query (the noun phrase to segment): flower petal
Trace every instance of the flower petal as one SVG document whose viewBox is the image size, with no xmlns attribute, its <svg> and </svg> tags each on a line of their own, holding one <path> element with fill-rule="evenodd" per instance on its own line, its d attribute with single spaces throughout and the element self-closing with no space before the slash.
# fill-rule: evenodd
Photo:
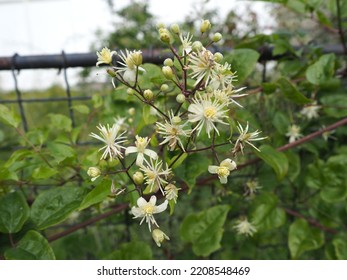
<svg viewBox="0 0 347 280">
<path fill-rule="evenodd" d="M 168 201 L 169 200 L 165 200 L 163 203 L 155 207 L 155 209 L 153 213 L 160 213 L 166 210 L 167 209 Z"/>
<path fill-rule="evenodd" d="M 145 206 L 148 202 L 142 197 L 140 197 L 139 199 L 138 197 L 137 204 L 140 208 L 141 207 Z"/>
<path fill-rule="evenodd" d="M 208 171 L 212 174 L 216 174 L 217 173 L 217 169 L 220 167 L 212 165 L 211 165 L 209 166 L 208 167 Z"/>
</svg>

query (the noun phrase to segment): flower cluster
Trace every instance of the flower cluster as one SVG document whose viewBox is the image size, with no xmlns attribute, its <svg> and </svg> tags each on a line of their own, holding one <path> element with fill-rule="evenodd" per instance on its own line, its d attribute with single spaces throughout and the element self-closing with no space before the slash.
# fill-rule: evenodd
<svg viewBox="0 0 347 280">
<path fill-rule="evenodd" d="M 218 52 L 213 53 L 208 46 L 222 40 L 220 32 L 207 36 L 213 25 L 207 20 L 202 20 L 200 27 L 200 40 L 195 40 L 194 34 L 182 32 L 177 24 L 167 28 L 161 24 L 158 28 L 159 38 L 172 52 L 172 58 L 165 59 L 161 71 L 162 77 L 151 78 L 154 84 L 152 88 L 148 88 L 148 83 L 141 84 L 151 70 L 143 64 L 142 52 L 138 50 L 112 51 L 105 47 L 97 53 L 98 59 L 97 66 L 104 64 L 110 65 L 106 72 L 111 76 L 113 87 L 117 83 L 128 88 L 129 97 L 144 106 L 141 127 L 134 122 L 134 128 L 128 129 L 124 118 L 117 118 L 114 124 L 98 125 L 99 135 L 91 132 L 90 136 L 104 143 L 100 160 L 117 160 L 121 168 L 108 174 L 97 167 L 89 168 L 88 174 L 94 182 L 98 177 L 125 172 L 129 180 L 128 184 L 134 187 L 124 187 L 125 183 L 116 193 L 117 197 L 137 190 L 138 196 L 136 203 L 131 209 L 131 214 L 142 223 L 146 222 L 156 244 L 160 246 L 163 241 L 170 238 L 159 227 L 154 215 L 162 213 L 169 207 L 171 214 L 179 198 L 179 192 L 187 187 L 179 174 L 175 174 L 175 168 L 182 164 L 186 158 L 195 153 L 213 154 L 211 165 L 207 165 L 205 170 L 217 177 L 222 185 L 227 185 L 229 175 L 238 168 L 236 161 L 238 153 L 243 154 L 247 145 L 258 151 L 260 150 L 252 143 L 266 138 L 260 136 L 260 131 L 249 132 L 249 123 L 244 127 L 230 116 L 233 110 L 244 108 L 237 100 L 248 95 L 240 92 L 245 88 L 237 88 L 233 85 L 237 78 L 235 69 L 227 62 L 223 62 L 223 55 Z M 251 235 L 256 230 L 245 221 L 237 226 L 239 232 Z M 223 146 L 228 150 L 228 156 L 220 162 L 218 148 Z M 131 108 L 132 123 L 136 116 L 135 108 Z M 236 136 L 230 133 L 235 126 L 239 132 Z M 116 180 L 112 180 L 113 190 L 117 189 L 114 185 Z M 164 201 L 156 205 L 161 196 Z M 255 186 L 251 191 L 253 195 L 257 189 Z M 149 200 L 145 195 L 150 195 Z"/>
</svg>

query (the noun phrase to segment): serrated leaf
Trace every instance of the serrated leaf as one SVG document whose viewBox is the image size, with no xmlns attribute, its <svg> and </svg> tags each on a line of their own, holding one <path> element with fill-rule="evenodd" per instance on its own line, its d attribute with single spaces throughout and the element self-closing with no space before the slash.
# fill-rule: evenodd
<svg viewBox="0 0 347 280">
<path fill-rule="evenodd" d="M 207 172 L 208 166 L 210 162 L 208 158 L 200 154 L 196 153 L 189 155 L 183 163 L 177 168 L 175 172 L 180 178 L 181 179 L 186 182 L 189 188 L 189 192 L 190 190 L 191 192 L 195 185 L 197 177 L 202 174 L 202 173 Z"/>
<path fill-rule="evenodd" d="M 0 232 L 7 233 L 15 233 L 20 231 L 25 223 L 29 217 L 30 210 L 28 205 L 24 197 L 21 193 L 17 192 L 13 192 L 7 194 L 0 199 Z"/>
<path fill-rule="evenodd" d="M 152 258 L 152 250 L 150 246 L 147 243 L 139 241 L 134 241 L 130 243 L 125 243 L 121 244 L 119 249 L 115 251 L 106 257 L 105 259 L 118 260 L 151 260 Z"/>
<path fill-rule="evenodd" d="M 19 115 L 15 113 L 15 112 L 4 105 L 0 104 L 0 121 L 7 125 L 17 128 L 21 122 L 21 119 Z"/>
<path fill-rule="evenodd" d="M 38 229 L 44 229 L 48 227 L 59 223 L 66 219 L 72 212 L 78 209 L 84 196 L 84 190 L 78 187 L 57 187 L 43 192 L 38 195 L 33 204 L 31 210 L 31 218 L 36 225 L 37 225 Z"/>
<path fill-rule="evenodd" d="M 219 249 L 221 247 L 220 243 L 223 235 L 224 230 L 223 227 L 226 220 L 227 215 L 231 207 L 227 205 L 219 205 L 198 213 L 196 214 L 190 214 L 186 216 L 181 225 L 180 229 L 180 233 L 181 237 L 184 241 L 191 242 L 193 246 L 193 252 L 198 256 L 207 256 Z"/>
<path fill-rule="evenodd" d="M 332 54 L 327 54 L 323 55 L 313 64 L 308 67 L 306 71 L 306 77 L 309 82 L 316 85 L 319 85 L 330 79 L 333 75 L 335 70 L 335 59 L 336 59 L 335 55 L 331 53 Z"/>
<path fill-rule="evenodd" d="M 304 104 L 311 103 L 312 101 L 299 92 L 297 88 L 289 81 L 286 78 L 282 77 L 276 82 L 279 84 L 281 91 L 285 97 L 286 98 L 291 101 L 297 104 Z"/>
<path fill-rule="evenodd" d="M 298 219 L 290 225 L 289 230 L 288 240 L 288 244 L 292 259 L 297 259 L 304 253 L 308 251 L 317 249 L 321 247 L 324 243 L 324 236 L 323 232 L 319 229 L 310 227 L 307 221 L 303 219 Z"/>
<path fill-rule="evenodd" d="M 29 230 L 25 235 L 18 243 L 16 247 L 6 251 L 5 254 L 5 258 L 8 260 L 55 260 L 55 256 L 53 251 L 48 242 L 41 234 L 33 230 Z"/>
<path fill-rule="evenodd" d="M 260 231 L 264 231 L 280 227 L 285 223 L 286 219 L 286 215 L 284 210 L 278 207 L 278 198 L 274 194 L 270 193 L 264 193 L 258 197 L 254 203 L 254 207 L 251 213 L 251 220 L 255 227 Z"/>
<path fill-rule="evenodd" d="M 286 156 L 281 152 L 280 152 L 268 145 L 261 145 L 263 146 L 259 147 L 260 152 L 259 152 L 255 150 L 256 155 L 263 160 L 269 165 L 272 167 L 276 174 L 279 180 L 283 179 L 286 175 L 288 171 L 288 161 Z"/>
<path fill-rule="evenodd" d="M 258 52 L 254 50 L 250 49 L 234 49 L 231 54 L 225 56 L 225 61 L 226 61 L 231 64 L 231 70 L 237 72 L 238 82 L 236 83 L 240 84 L 251 74 L 255 67 L 260 56 Z"/>
<path fill-rule="evenodd" d="M 90 206 L 101 202 L 107 198 L 110 194 L 111 182 L 110 180 L 103 180 L 92 190 L 85 196 L 79 207 L 80 211 Z"/>
</svg>

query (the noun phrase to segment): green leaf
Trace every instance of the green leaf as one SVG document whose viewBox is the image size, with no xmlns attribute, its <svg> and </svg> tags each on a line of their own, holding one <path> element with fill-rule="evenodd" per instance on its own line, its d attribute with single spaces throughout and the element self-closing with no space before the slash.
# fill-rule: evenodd
<svg viewBox="0 0 347 280">
<path fill-rule="evenodd" d="M 55 256 L 53 251 L 48 242 L 41 234 L 33 230 L 29 230 L 25 235 L 18 243 L 16 247 L 8 250 L 5 253 L 5 258 L 8 260 L 55 260 Z"/>
<path fill-rule="evenodd" d="M 297 104 L 304 104 L 312 102 L 313 101 L 309 99 L 299 92 L 297 88 L 289 81 L 286 78 L 282 77 L 276 82 L 279 84 L 281 91 L 287 99 Z"/>
<path fill-rule="evenodd" d="M 106 259 L 119 260 L 151 260 L 152 258 L 152 250 L 150 246 L 147 243 L 139 241 L 133 241 L 133 242 L 121 244 L 119 249 L 115 251 L 106 257 Z"/>
<path fill-rule="evenodd" d="M 20 231 L 25 223 L 29 217 L 29 212 L 30 210 L 25 198 L 21 193 L 17 192 L 13 192 L 7 194 L 0 199 L 0 232 L 7 233 L 15 233 Z"/>
<path fill-rule="evenodd" d="M 262 86 L 262 91 L 266 94 L 271 94 L 275 92 L 278 87 L 279 86 L 275 83 L 262 83 L 261 88 Z"/>
<path fill-rule="evenodd" d="M 20 116 L 15 113 L 15 112 L 11 110 L 7 107 L 1 104 L 0 105 L 0 121 L 7 125 L 17 128 L 21 122 L 21 120 Z"/>
<path fill-rule="evenodd" d="M 57 187 L 43 192 L 38 195 L 33 204 L 31 210 L 31 217 L 34 223 L 37 225 L 38 229 L 44 229 L 48 227 L 59 223 L 66 219 L 71 213 L 79 207 L 84 196 L 84 192 L 81 188 L 77 187 Z"/>
<path fill-rule="evenodd" d="M 258 52 L 254 50 L 250 49 L 234 49 L 231 54 L 225 56 L 225 61 L 226 61 L 231 64 L 231 70 L 233 71 L 237 71 L 238 80 L 238 84 L 240 84 L 251 74 L 255 67 L 260 56 Z"/>
<path fill-rule="evenodd" d="M 334 239 L 332 242 L 337 259 L 342 260 L 346 260 L 347 258 L 347 245 L 346 236 L 339 236 L 335 238 Z"/>
<path fill-rule="evenodd" d="M 49 178 L 58 173 L 58 171 L 54 169 L 47 166 L 41 165 L 41 166 L 35 169 L 32 174 L 32 178 L 37 179 L 45 179 Z"/>
<path fill-rule="evenodd" d="M 256 155 L 263 160 L 269 165 L 273 168 L 279 180 L 283 179 L 287 173 L 288 171 L 288 161 L 286 156 L 281 152 L 280 152 L 268 145 L 263 145 L 259 148 L 260 152 L 259 152 L 255 150 Z"/>
<path fill-rule="evenodd" d="M 278 207 L 278 197 L 271 193 L 263 193 L 261 196 L 257 197 L 254 203 L 254 207 L 251 212 L 251 220 L 254 225 L 260 231 L 264 231 L 280 227 L 285 223 L 286 219 L 286 215 L 284 210 Z"/>
<path fill-rule="evenodd" d="M 101 202 L 107 198 L 110 194 L 111 182 L 110 180 L 103 180 L 92 190 L 85 196 L 79 207 L 80 211 L 90 206 Z"/>
<path fill-rule="evenodd" d="M 289 126 L 290 126 L 290 122 L 288 116 L 282 112 L 280 111 L 276 111 L 276 112 L 272 119 L 272 123 L 273 125 L 279 133 L 284 135 L 287 131 Z"/>
<path fill-rule="evenodd" d="M 62 163 L 65 160 L 67 159 L 76 157 L 76 150 L 74 150 L 71 146 L 64 144 L 52 142 L 51 142 L 47 145 L 50 155 L 54 158 L 54 162 L 57 164 L 58 164 Z"/>
<path fill-rule="evenodd" d="M 183 163 L 177 168 L 175 173 L 184 181 L 186 182 L 189 188 L 189 192 L 191 192 L 194 187 L 196 182 L 196 178 L 202 174 L 203 173 L 207 171 L 209 163 L 210 163 L 209 159 L 207 157 L 197 153 L 196 153 L 189 155 Z"/>
<path fill-rule="evenodd" d="M 90 112 L 90 110 L 88 106 L 84 105 L 73 105 L 75 106 L 70 107 L 74 110 L 82 114 L 89 114 Z"/>
<path fill-rule="evenodd" d="M 157 120 L 157 116 L 154 114 L 152 112 L 153 109 L 151 110 L 152 107 L 148 105 L 144 105 L 143 108 L 143 118 L 145 125 L 152 124 L 156 122 Z"/>
<path fill-rule="evenodd" d="M 179 167 L 184 161 L 187 157 L 188 155 L 187 153 L 183 153 L 182 155 L 181 153 L 177 155 L 170 159 L 169 163 L 167 164 L 173 169 L 175 169 Z M 171 164 L 174 162 L 174 163 L 172 166 Z"/>
<path fill-rule="evenodd" d="M 5 168 L 9 168 L 15 163 L 19 161 L 21 161 L 29 156 L 32 156 L 33 154 L 33 152 L 25 149 L 19 149 L 12 153 L 12 154 L 5 164 L 4 166 Z"/>
<path fill-rule="evenodd" d="M 72 122 L 70 118 L 64 115 L 60 114 L 54 114 L 52 113 L 48 115 L 50 119 L 51 123 L 51 126 L 56 130 L 62 130 L 68 132 L 70 132 L 72 129 Z"/>
<path fill-rule="evenodd" d="M 346 117 L 347 115 L 347 109 L 344 105 L 343 107 L 342 104 L 347 104 L 347 97 L 345 93 L 341 94 L 337 94 L 327 95 L 323 96 L 320 100 L 323 105 L 323 109 L 326 114 L 331 117 L 335 118 L 339 118 Z"/>
<path fill-rule="evenodd" d="M 335 59 L 336 59 L 334 54 L 325 54 L 320 57 L 316 62 L 308 67 L 306 71 L 306 77 L 309 82 L 316 85 L 320 85 L 330 79 L 334 75 L 335 67 Z"/>
<path fill-rule="evenodd" d="M 290 225 L 289 230 L 288 244 L 292 259 L 297 259 L 304 253 L 308 251 L 317 249 L 321 247 L 324 243 L 324 235 L 322 231 L 316 228 L 310 227 L 307 221 L 303 219 L 298 219 Z"/>
<path fill-rule="evenodd" d="M 180 233 L 181 237 L 184 241 L 191 242 L 193 246 L 192 248 L 194 253 L 198 256 L 207 256 L 219 249 L 222 245 L 220 244 L 224 231 L 223 227 L 226 220 L 227 215 L 231 207 L 227 205 L 219 205 L 198 213 L 196 214 L 190 214 L 186 216 L 181 225 L 180 229 Z"/>
<path fill-rule="evenodd" d="M 290 181 L 293 182 L 295 181 L 300 174 L 301 170 L 301 163 L 300 158 L 298 154 L 290 150 L 289 150 L 285 152 L 285 154 L 288 160 L 289 164 L 288 176 Z"/>
</svg>

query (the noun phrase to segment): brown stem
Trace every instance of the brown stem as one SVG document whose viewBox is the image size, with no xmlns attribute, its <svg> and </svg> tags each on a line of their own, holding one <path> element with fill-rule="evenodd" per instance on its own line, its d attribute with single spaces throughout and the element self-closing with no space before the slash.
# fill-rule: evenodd
<svg viewBox="0 0 347 280">
<path fill-rule="evenodd" d="M 315 227 L 319 228 L 324 231 L 327 232 L 334 234 L 337 234 L 338 232 L 337 230 L 330 228 L 327 227 L 321 224 L 317 221 L 314 219 L 309 217 L 305 217 L 305 216 L 293 210 L 286 208 L 283 209 L 288 213 L 288 214 L 296 217 L 301 218 L 305 220 L 310 224 Z"/>
<path fill-rule="evenodd" d="M 69 228 L 68 229 L 53 235 L 47 238 L 49 242 L 51 242 L 68 235 L 78 230 L 86 227 L 92 224 L 108 217 L 114 214 L 118 213 L 122 211 L 129 206 L 125 203 L 117 206 L 111 210 L 98 216 L 92 218 L 88 220 L 76 225 Z"/>
</svg>

